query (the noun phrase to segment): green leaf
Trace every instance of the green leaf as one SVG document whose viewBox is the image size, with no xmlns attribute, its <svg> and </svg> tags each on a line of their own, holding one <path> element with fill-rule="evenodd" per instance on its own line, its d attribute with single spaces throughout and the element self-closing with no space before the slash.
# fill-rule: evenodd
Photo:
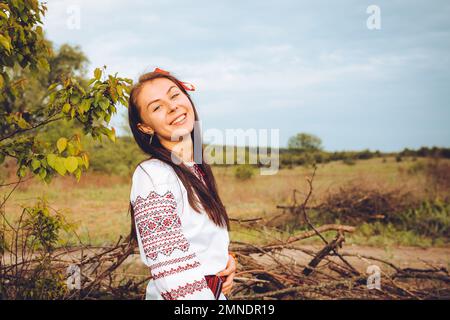
<svg viewBox="0 0 450 320">
<path fill-rule="evenodd" d="M 74 143 L 69 142 L 67 146 L 67 151 L 69 155 L 75 155 L 77 154 L 77 150 L 73 144 Z"/>
<path fill-rule="evenodd" d="M 116 88 L 118 95 L 121 96 L 123 95 L 123 86 L 119 85 L 116 87 Z"/>
<path fill-rule="evenodd" d="M 25 166 L 21 166 L 18 172 L 19 177 L 23 177 L 21 178 L 25 177 L 26 173 L 26 168 Z"/>
<path fill-rule="evenodd" d="M 78 162 L 76 158 L 76 157 L 71 156 L 65 159 L 64 160 L 64 165 L 68 172 L 72 173 L 76 170 L 78 166 Z"/>
<path fill-rule="evenodd" d="M 70 111 L 71 105 L 68 103 L 67 103 L 62 107 L 62 111 L 65 113 L 68 113 Z"/>
<path fill-rule="evenodd" d="M 17 123 L 18 125 L 21 129 L 25 129 L 29 127 L 29 124 L 21 117 L 20 117 Z"/>
<path fill-rule="evenodd" d="M 47 162 L 48 164 L 51 168 L 55 168 L 55 164 L 57 156 L 54 154 L 48 154 L 46 158 L 47 158 Z"/>
<path fill-rule="evenodd" d="M 91 84 L 93 83 L 98 80 L 95 78 L 93 78 L 89 80 L 88 85 L 89 86 L 93 85 Z"/>
<path fill-rule="evenodd" d="M 47 175 L 47 172 L 44 168 L 40 168 L 39 172 L 39 176 L 43 181 Z"/>
<path fill-rule="evenodd" d="M 61 175 L 64 176 L 66 172 L 66 168 L 64 164 L 64 158 L 58 157 L 57 157 L 55 161 L 55 165 L 54 167 L 57 172 Z"/>
<path fill-rule="evenodd" d="M 94 72 L 94 75 L 96 80 L 100 80 L 102 73 L 101 69 L 97 68 L 96 68 Z"/>
<path fill-rule="evenodd" d="M 77 180 L 77 182 L 79 182 L 81 177 L 81 170 L 78 168 L 75 172 L 75 176 Z"/>
<path fill-rule="evenodd" d="M 33 169 L 33 171 L 40 167 L 40 161 L 36 159 L 32 159 L 31 164 L 31 165 Z"/>
<path fill-rule="evenodd" d="M 53 84 L 49 86 L 48 91 L 51 91 L 57 87 L 58 83 L 53 83 Z"/>
<path fill-rule="evenodd" d="M 67 139 L 62 137 L 63 138 L 58 139 L 57 144 L 57 146 L 59 153 L 62 153 L 65 149 L 67 145 Z"/>
<path fill-rule="evenodd" d="M 116 140 L 115 132 L 115 128 L 110 129 L 106 128 L 105 129 L 107 130 L 105 130 L 108 137 L 111 141 L 115 142 Z"/>
<path fill-rule="evenodd" d="M 81 114 L 83 114 L 90 109 L 91 101 L 90 99 L 86 99 L 84 100 L 83 100 L 79 107 L 79 110 Z"/>
<path fill-rule="evenodd" d="M 71 103 L 75 105 L 78 105 L 80 101 L 80 96 L 77 94 L 73 94 L 70 98 Z"/>
<path fill-rule="evenodd" d="M 103 97 L 99 102 L 99 104 L 102 109 L 102 110 L 106 110 L 107 109 L 109 105 L 109 101 L 108 99 Z"/>
<path fill-rule="evenodd" d="M 43 30 L 41 26 L 37 26 L 36 29 L 36 33 L 37 33 L 42 36 L 43 34 Z"/>
<path fill-rule="evenodd" d="M 95 93 L 94 100 L 94 104 L 98 104 L 99 100 L 103 97 L 102 94 L 103 93 L 99 91 Z"/>
<path fill-rule="evenodd" d="M 11 50 L 11 40 L 7 38 L 2 35 L 0 35 L 0 45 L 2 45 L 9 53 Z"/>
<path fill-rule="evenodd" d="M 87 154 L 85 153 L 83 153 L 82 158 L 84 162 L 84 164 L 87 170 L 89 167 L 89 159 Z"/>
<path fill-rule="evenodd" d="M 41 59 L 38 59 L 38 67 L 43 70 L 48 71 L 50 71 L 50 67 L 48 62 L 47 59 L 43 58 L 39 58 Z"/>
</svg>

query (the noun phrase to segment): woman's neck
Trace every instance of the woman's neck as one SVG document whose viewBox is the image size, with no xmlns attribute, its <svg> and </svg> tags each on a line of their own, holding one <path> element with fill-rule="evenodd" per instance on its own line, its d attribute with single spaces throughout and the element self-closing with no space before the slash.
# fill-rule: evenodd
<svg viewBox="0 0 450 320">
<path fill-rule="evenodd" d="M 177 155 L 183 162 L 190 162 L 194 161 L 193 158 L 193 143 L 190 134 L 186 134 L 188 135 L 182 137 L 181 141 L 175 141 L 163 140 L 162 139 L 161 144 L 166 148 Z"/>
</svg>

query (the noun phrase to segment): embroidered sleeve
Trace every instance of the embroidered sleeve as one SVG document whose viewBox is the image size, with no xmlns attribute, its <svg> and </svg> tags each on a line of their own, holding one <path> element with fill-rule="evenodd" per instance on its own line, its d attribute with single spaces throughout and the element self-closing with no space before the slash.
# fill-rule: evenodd
<svg viewBox="0 0 450 320">
<path fill-rule="evenodd" d="M 206 281 L 198 258 L 187 238 L 180 219 L 180 211 L 182 207 L 179 203 L 181 195 L 177 190 L 176 180 L 167 181 L 159 176 L 152 178 L 149 174 L 148 170 L 144 170 L 138 167 L 133 176 L 131 200 L 134 211 L 134 216 L 139 248 L 142 261 L 149 267 L 157 289 L 164 300 L 201 299 L 215 299 L 213 294 Z"/>
</svg>

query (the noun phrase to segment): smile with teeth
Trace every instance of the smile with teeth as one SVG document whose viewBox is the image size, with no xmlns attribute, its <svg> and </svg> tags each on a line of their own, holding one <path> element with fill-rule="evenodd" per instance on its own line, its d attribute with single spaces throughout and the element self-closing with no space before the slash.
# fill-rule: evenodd
<svg viewBox="0 0 450 320">
<path fill-rule="evenodd" d="M 184 123 L 184 122 L 186 118 L 186 114 L 184 114 L 180 116 L 174 120 L 171 124 L 172 125 L 178 125 Z"/>
</svg>

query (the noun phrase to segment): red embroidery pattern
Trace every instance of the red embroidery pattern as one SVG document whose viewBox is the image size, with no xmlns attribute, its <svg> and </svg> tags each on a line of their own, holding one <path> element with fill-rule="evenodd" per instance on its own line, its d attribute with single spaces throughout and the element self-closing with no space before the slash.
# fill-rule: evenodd
<svg viewBox="0 0 450 320">
<path fill-rule="evenodd" d="M 161 295 L 165 300 L 176 300 L 205 289 L 209 289 L 208 284 L 205 279 L 190 281 L 185 277 L 174 277 L 168 281 L 157 280 L 165 277 L 181 273 L 185 271 L 200 268 L 201 265 L 194 252 L 189 252 L 190 245 L 182 230 L 181 220 L 177 212 L 177 203 L 174 195 L 170 190 L 162 195 L 152 191 L 145 198 L 138 196 L 132 205 L 134 210 L 134 217 L 144 253 L 150 260 L 156 260 L 154 264 L 149 264 L 152 273 L 156 268 L 161 268 L 160 272 L 154 274 L 153 279 L 157 281 L 161 281 L 162 290 Z M 172 259 L 168 259 L 175 249 L 187 253 Z M 173 264 L 173 267 L 168 268 L 166 267 Z M 186 261 L 184 265 L 179 264 Z"/>
<path fill-rule="evenodd" d="M 188 260 L 192 259 L 196 257 L 196 254 L 194 253 L 190 254 L 190 255 L 165 261 L 157 263 L 150 265 L 150 268 L 153 270 L 172 264 L 183 262 L 187 260 Z"/>
<path fill-rule="evenodd" d="M 200 262 L 196 261 L 195 262 L 191 264 L 189 263 L 184 266 L 179 266 L 176 268 L 172 268 L 169 270 L 165 270 L 152 276 L 152 278 L 156 280 L 156 279 L 170 275 L 177 273 L 178 273 L 191 269 L 195 268 L 200 266 Z"/>
<path fill-rule="evenodd" d="M 135 216 L 136 225 L 139 231 L 144 251 L 147 257 L 154 260 L 161 254 L 169 257 L 175 249 L 187 252 L 189 248 L 189 243 L 181 230 L 181 221 L 176 211 L 177 204 L 174 196 L 171 191 L 167 191 L 164 195 L 160 195 L 152 190 L 146 198 L 138 196 L 133 205 Z"/>
<path fill-rule="evenodd" d="M 192 294 L 196 291 L 200 291 L 204 289 L 208 289 L 209 291 L 209 288 L 205 279 L 201 279 L 203 280 L 195 280 L 195 281 L 191 283 L 187 283 L 184 285 L 166 292 L 162 292 L 161 295 L 165 300 L 176 300 L 186 296 L 187 295 Z"/>
</svg>

